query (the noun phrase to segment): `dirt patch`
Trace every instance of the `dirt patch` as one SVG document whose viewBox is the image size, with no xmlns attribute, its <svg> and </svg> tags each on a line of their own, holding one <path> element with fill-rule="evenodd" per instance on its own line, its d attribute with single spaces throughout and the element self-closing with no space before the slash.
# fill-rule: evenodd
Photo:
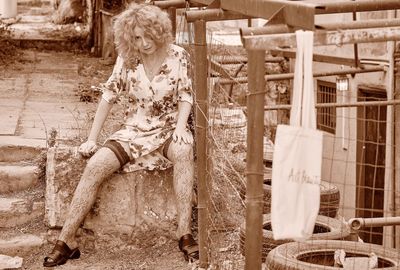
<svg viewBox="0 0 400 270">
<path fill-rule="evenodd" d="M 8 66 L 16 61 L 20 58 L 22 54 L 21 50 L 17 47 L 11 42 L 9 40 L 7 37 L 8 35 L 8 31 L 4 29 L 4 24 L 3 26 L 0 20 L 0 66 Z"/>
</svg>

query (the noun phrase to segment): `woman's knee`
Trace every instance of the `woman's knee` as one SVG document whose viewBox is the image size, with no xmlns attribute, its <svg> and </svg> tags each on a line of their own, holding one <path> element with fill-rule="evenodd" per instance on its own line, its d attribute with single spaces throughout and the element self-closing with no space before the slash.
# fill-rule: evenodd
<svg viewBox="0 0 400 270">
<path fill-rule="evenodd" d="M 169 146 L 167 154 L 168 159 L 169 159 L 173 162 L 181 161 L 186 160 L 193 160 L 193 144 L 179 143 L 172 141 Z"/>
<path fill-rule="evenodd" d="M 98 176 L 100 176 L 98 177 L 111 175 L 114 172 L 119 169 L 119 160 L 117 159 L 112 151 L 106 148 L 100 148 L 99 151 L 94 154 L 88 161 L 84 171 L 84 175 Z"/>
</svg>

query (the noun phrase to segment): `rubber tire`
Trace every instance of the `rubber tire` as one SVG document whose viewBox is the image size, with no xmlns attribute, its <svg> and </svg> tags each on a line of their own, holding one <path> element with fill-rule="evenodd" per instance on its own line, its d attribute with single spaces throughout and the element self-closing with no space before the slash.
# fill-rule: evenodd
<svg viewBox="0 0 400 270">
<path fill-rule="evenodd" d="M 320 187 L 320 204 L 319 215 L 327 216 L 332 218 L 336 217 L 339 208 L 340 198 L 340 192 L 337 186 L 326 181 L 321 181 Z M 263 209 L 263 214 L 268 214 L 271 210 L 271 194 L 272 190 L 271 185 L 271 179 L 266 178 L 264 179 L 263 188 L 264 193 L 263 198 L 264 202 Z M 246 192 L 246 186 L 243 185 L 239 191 L 240 196 L 243 201 L 247 197 L 245 196 Z"/>
<path fill-rule="evenodd" d="M 268 255 L 266 261 L 267 268 L 271 270 L 302 270 L 317 269 L 332 270 L 343 269 L 343 268 L 306 262 L 298 259 L 300 256 L 304 257 L 307 253 L 323 254 L 327 252 L 333 254 L 335 250 L 343 249 L 348 254 L 352 253 L 356 255 L 367 256 L 373 251 L 378 257 L 378 262 L 387 261 L 385 262 L 390 263 L 394 266 L 373 268 L 375 269 L 396 270 L 400 269 L 400 258 L 397 250 L 390 248 L 385 248 L 380 245 L 366 243 L 334 240 L 316 240 L 314 241 L 308 241 L 303 243 L 293 242 L 281 245 L 272 250 Z"/>
<path fill-rule="evenodd" d="M 326 181 L 321 181 L 320 186 L 320 204 L 319 215 L 327 216 L 332 218 L 336 217 L 336 216 L 338 212 L 340 200 L 340 192 L 337 186 L 333 184 Z"/>
<path fill-rule="evenodd" d="M 326 216 L 318 215 L 315 224 L 317 226 L 320 228 L 325 228 L 328 232 L 319 233 L 315 233 L 311 236 L 310 240 L 332 240 L 343 239 L 350 235 L 350 230 L 348 226 L 343 222 L 337 219 L 331 218 Z M 263 214 L 263 231 L 262 252 L 262 256 L 263 262 L 270 251 L 280 245 L 291 242 L 293 241 L 289 239 L 283 240 L 274 240 L 272 230 L 265 229 L 266 227 L 271 228 L 271 214 Z M 240 250 L 243 256 L 245 254 L 244 250 L 245 236 L 245 224 L 243 223 L 241 227 L 239 232 L 240 244 Z"/>
</svg>

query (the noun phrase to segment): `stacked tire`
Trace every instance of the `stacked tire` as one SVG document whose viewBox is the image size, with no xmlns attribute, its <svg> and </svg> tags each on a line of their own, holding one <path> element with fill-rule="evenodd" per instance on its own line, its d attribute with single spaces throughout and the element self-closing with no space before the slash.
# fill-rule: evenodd
<svg viewBox="0 0 400 270">
<path fill-rule="evenodd" d="M 320 204 L 319 215 L 326 216 L 333 218 L 336 217 L 339 208 L 340 198 L 340 193 L 338 187 L 326 181 L 321 181 L 320 188 Z M 263 208 L 263 213 L 266 214 L 270 213 L 271 209 L 271 178 L 264 178 L 263 189 L 263 199 L 264 203 Z M 246 187 L 242 186 L 239 192 L 241 199 L 245 201 L 246 193 Z"/>
<path fill-rule="evenodd" d="M 310 239 L 311 240 L 337 240 L 342 239 L 350 235 L 350 231 L 347 225 L 343 222 L 337 219 L 332 218 L 326 216 L 318 215 L 314 227 L 314 232 Z M 262 258 L 264 262 L 270 251 L 279 246 L 283 244 L 291 242 L 291 240 L 274 240 L 271 225 L 271 214 L 263 214 L 263 228 L 262 251 Z M 240 250 L 243 256 L 245 254 L 244 250 L 245 236 L 245 224 L 241 225 L 239 234 L 240 238 Z"/>
<path fill-rule="evenodd" d="M 378 245 L 366 243 L 345 241 L 329 240 L 316 240 L 302 243 L 294 242 L 283 244 L 273 249 L 268 255 L 265 262 L 268 270 L 300 270 L 317 269 L 332 270 L 343 269 L 340 265 L 335 262 L 334 253 L 338 250 L 343 250 L 346 255 L 346 259 L 349 258 L 361 257 L 364 259 L 370 257 L 372 252 L 376 255 L 378 260 L 377 265 L 374 269 L 396 270 L 400 269 L 400 258 L 396 249 L 389 248 Z M 355 264 L 353 269 L 358 270 L 366 269 Z"/>
</svg>

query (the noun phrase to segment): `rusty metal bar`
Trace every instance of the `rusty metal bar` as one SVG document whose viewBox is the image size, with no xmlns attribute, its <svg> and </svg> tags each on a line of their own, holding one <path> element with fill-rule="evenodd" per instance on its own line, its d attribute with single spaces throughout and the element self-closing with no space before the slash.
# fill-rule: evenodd
<svg viewBox="0 0 400 270">
<path fill-rule="evenodd" d="M 318 54 L 314 54 L 313 57 L 313 61 L 333 64 L 351 66 L 355 66 L 355 59 L 353 58 L 342 57 L 336 56 L 324 55 Z M 288 58 L 295 58 L 296 56 L 296 51 L 294 50 L 280 49 L 275 49 L 277 50 L 272 50 L 270 51 L 272 55 L 277 55 L 282 56 Z M 359 60 L 357 60 L 357 63 L 359 63 Z"/>
<path fill-rule="evenodd" d="M 204 5 L 208 5 L 207 6 L 213 3 L 214 2 L 216 1 L 214 0 L 193 0 L 190 2 L 196 2 Z"/>
<path fill-rule="evenodd" d="M 233 79 L 231 75 L 227 72 L 221 64 L 211 59 L 209 62 L 210 64 L 210 68 L 215 71 L 219 73 L 223 78 L 232 79 Z"/>
<path fill-rule="evenodd" d="M 369 28 L 389 27 L 393 27 L 400 26 L 400 19 L 376 19 L 372 20 L 367 20 L 348 22 L 328 23 L 315 25 L 317 29 L 329 30 L 348 29 Z"/>
<path fill-rule="evenodd" d="M 339 46 L 345 44 L 377 42 L 384 42 L 392 40 L 400 40 L 400 27 L 393 27 L 389 28 L 361 29 L 354 29 L 339 31 L 323 31 L 325 30 L 315 31 L 314 38 L 314 46 L 329 45 L 335 45 Z M 278 47 L 287 46 L 291 46 L 295 47 L 296 45 L 295 33 L 290 33 L 286 34 L 278 34 L 254 36 L 246 36 L 242 37 L 243 42 L 245 49 L 260 50 L 276 49 Z"/>
<path fill-rule="evenodd" d="M 375 20 L 352 21 L 347 22 L 327 23 L 319 24 L 315 25 L 316 29 L 326 30 L 353 29 L 372 28 L 389 27 L 393 27 L 400 26 L 400 19 L 373 19 Z M 267 35 L 271 34 L 286 33 L 290 33 L 291 31 L 289 27 L 285 24 L 275 24 L 259 27 L 246 27 L 240 28 L 240 33 L 242 37 L 247 36 Z"/>
<path fill-rule="evenodd" d="M 206 31 L 206 22 L 200 20 L 195 22 L 194 23 L 194 60 L 196 64 L 195 75 L 194 79 L 195 83 L 196 99 L 196 140 L 197 162 L 198 194 L 198 210 L 199 242 L 200 256 L 199 263 L 201 268 L 208 268 L 209 260 L 209 224 L 210 196 L 209 192 L 210 188 L 210 182 L 208 152 L 209 143 L 207 142 L 208 132 L 208 98 L 207 81 L 208 73 L 207 54 Z"/>
<path fill-rule="evenodd" d="M 157 6 L 163 9 L 167 9 L 172 7 L 177 8 L 186 8 L 188 3 L 190 7 L 204 7 L 205 5 L 190 1 L 180 0 L 166 0 L 164 1 L 153 1 L 152 4 Z"/>
<path fill-rule="evenodd" d="M 176 21 L 176 17 L 177 13 L 176 12 L 176 8 L 174 7 L 169 7 L 167 11 L 168 11 L 169 16 L 171 20 L 172 27 L 172 31 L 174 39 L 176 38 L 176 25 L 177 27 Z"/>
<path fill-rule="evenodd" d="M 353 218 L 348 221 L 348 223 L 350 226 L 351 230 L 357 231 L 363 228 L 376 227 L 389 226 L 396 225 L 400 225 L 400 217 L 383 217 L 381 218 Z"/>
<path fill-rule="evenodd" d="M 372 11 L 391 10 L 400 9 L 400 1 L 396 0 L 364 0 L 360 1 L 333 1 L 326 3 L 319 4 L 316 8 L 316 14 L 321 14 L 342 13 L 359 12 Z"/>
<path fill-rule="evenodd" d="M 400 100 L 392 100 L 388 101 L 370 101 L 346 103 L 317 103 L 314 108 L 339 108 L 352 107 L 373 106 L 389 106 L 398 105 L 400 104 Z M 290 110 L 292 105 L 288 104 L 279 104 L 277 105 L 270 105 L 264 106 L 264 110 Z M 267 91 L 264 92 L 267 93 Z"/>
<path fill-rule="evenodd" d="M 320 72 L 315 72 L 313 73 L 313 77 L 325 77 L 339 75 L 356 74 L 360 73 L 381 72 L 385 70 L 385 68 L 381 66 L 377 66 L 379 67 L 364 68 L 360 68 L 356 69 L 357 68 L 342 69 L 334 71 Z M 286 73 L 282 74 L 273 74 L 265 75 L 264 77 L 266 81 L 278 81 L 282 80 L 293 79 L 294 75 L 294 73 Z M 233 80 L 225 79 L 221 79 L 217 82 L 222 85 L 226 84 L 239 83 L 247 83 L 248 81 L 247 77 L 239 77 Z"/>
<path fill-rule="evenodd" d="M 182 8 L 186 7 L 186 1 L 184 0 L 168 0 L 164 1 L 152 1 L 153 5 L 155 5 L 163 9 L 166 9 L 172 7 L 178 8 Z"/>
<path fill-rule="evenodd" d="M 400 1 L 396 0 L 380 0 L 344 1 L 333 1 L 329 2 L 321 0 L 319 4 L 316 0 L 306 1 L 271 0 L 270 0 L 221 0 L 221 9 L 230 10 L 254 17 L 259 17 L 267 19 L 271 18 L 276 12 L 283 8 L 287 8 L 294 11 L 296 10 L 315 9 L 315 14 L 325 14 L 338 13 L 371 11 L 400 9 Z"/>
<path fill-rule="evenodd" d="M 249 17 L 245 15 L 238 13 L 230 11 L 228 11 L 220 9 L 207 9 L 203 10 L 191 10 L 185 11 L 186 20 L 189 22 L 193 22 L 197 20 L 214 21 L 227 20 L 248 19 Z"/>
<path fill-rule="evenodd" d="M 290 33 L 289 27 L 285 24 L 272 24 L 274 25 L 270 25 L 259 27 L 245 27 L 238 29 L 240 30 L 240 34 L 242 37 L 245 36 L 268 35 L 266 34 L 288 33 Z"/>
<path fill-rule="evenodd" d="M 252 95 L 249 95 L 247 99 L 248 122 L 247 127 L 246 184 L 246 202 L 245 257 L 245 270 L 261 270 L 262 260 L 262 222 L 263 200 L 263 146 L 264 124 L 264 99 L 262 95 L 255 94 L 265 89 L 265 80 L 260 79 L 265 75 L 265 51 L 261 51 L 248 50 L 248 61 L 249 90 Z"/>
<path fill-rule="evenodd" d="M 313 3 L 298 1 L 271 0 L 221 0 L 221 8 L 227 10 L 238 12 L 253 17 L 269 19 L 281 9 L 284 7 L 290 6 L 294 8 L 304 8 L 315 9 L 316 5 Z"/>
<path fill-rule="evenodd" d="M 247 63 L 248 61 L 247 57 L 245 56 L 241 56 L 231 55 L 228 57 L 222 56 L 218 56 L 212 57 L 212 60 L 224 65 L 234 64 L 238 64 Z M 265 59 L 265 62 L 268 63 L 278 63 L 283 61 L 285 59 L 282 57 L 268 57 L 268 55 Z"/>
</svg>

